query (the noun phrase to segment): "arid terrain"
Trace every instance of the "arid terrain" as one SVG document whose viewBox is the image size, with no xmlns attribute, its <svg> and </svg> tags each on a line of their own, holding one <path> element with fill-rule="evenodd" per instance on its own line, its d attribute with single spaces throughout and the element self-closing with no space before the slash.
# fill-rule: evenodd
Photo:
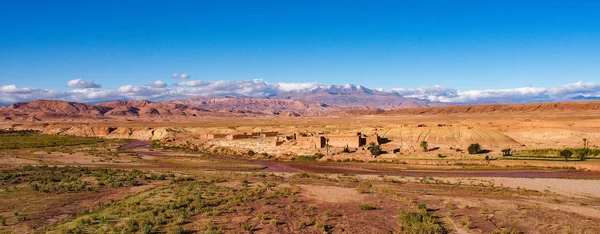
<svg viewBox="0 0 600 234">
<path fill-rule="evenodd" d="M 55 101 L 40 101 L 16 104 L 0 109 L 0 171 L 0 232 L 13 233 L 354 233 L 600 233 L 600 102 L 428 107 L 427 103 L 406 109 L 342 107 L 318 102 L 277 99 L 227 99 L 235 104 L 206 100 L 193 100 L 159 103 L 142 101 L 101 103 L 96 105 Z"/>
</svg>

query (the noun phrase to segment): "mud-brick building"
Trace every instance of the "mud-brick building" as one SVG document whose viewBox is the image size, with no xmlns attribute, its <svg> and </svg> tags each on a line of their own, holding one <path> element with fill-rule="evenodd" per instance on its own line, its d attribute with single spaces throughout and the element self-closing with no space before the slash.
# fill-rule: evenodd
<svg viewBox="0 0 600 234">
<path fill-rule="evenodd" d="M 325 148 L 326 146 L 326 139 L 324 136 L 320 135 L 316 136 L 312 135 L 305 135 L 297 133 L 294 133 L 293 137 L 291 138 L 295 139 L 297 145 L 304 148 L 318 148 L 316 149 Z"/>
<path fill-rule="evenodd" d="M 329 140 L 327 144 L 334 147 L 346 147 L 356 148 L 360 147 L 364 145 L 364 138 L 361 138 L 363 137 L 356 135 L 358 136 L 327 136 L 328 141 Z"/>
<path fill-rule="evenodd" d="M 251 138 L 251 135 L 249 135 L 245 133 L 243 134 L 230 134 L 226 136 L 226 139 L 231 140 L 238 140 Z"/>
<path fill-rule="evenodd" d="M 370 136 L 367 136 L 364 141 L 365 142 L 364 144 L 366 145 L 371 143 L 372 142 L 376 143 L 378 145 L 382 144 L 382 140 L 377 133 L 374 134 Z"/>
<path fill-rule="evenodd" d="M 279 134 L 279 132 L 275 132 L 277 131 L 273 132 L 257 132 L 251 133 L 251 136 L 256 138 L 261 136 L 264 137 L 277 137 Z"/>
<path fill-rule="evenodd" d="M 227 134 L 203 134 L 202 133 L 201 138 L 208 139 L 223 139 L 227 137 Z"/>
<path fill-rule="evenodd" d="M 358 148 L 369 144 L 373 142 L 379 145 L 382 143 L 381 139 L 378 134 L 374 134 L 370 136 L 366 136 L 359 132 L 354 136 L 327 136 L 328 141 L 328 145 L 335 147 L 343 147 Z"/>
<path fill-rule="evenodd" d="M 279 133 L 277 132 L 256 132 L 252 133 L 234 134 L 232 134 L 226 135 L 225 138 L 229 140 L 233 140 L 250 139 L 256 139 L 270 137 L 277 137 Z"/>
</svg>

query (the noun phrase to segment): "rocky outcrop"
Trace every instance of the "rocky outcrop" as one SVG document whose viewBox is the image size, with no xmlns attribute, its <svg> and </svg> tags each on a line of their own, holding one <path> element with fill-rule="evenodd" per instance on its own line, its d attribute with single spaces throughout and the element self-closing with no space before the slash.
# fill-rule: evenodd
<svg viewBox="0 0 600 234">
<path fill-rule="evenodd" d="M 70 116 L 84 115 L 87 116 L 101 116 L 105 113 L 111 109 L 108 108 L 87 104 L 73 102 L 69 102 L 54 100 L 38 100 L 33 102 L 25 103 L 16 103 L 5 109 L 11 110 L 15 110 L 33 113 L 33 112 L 52 113 L 57 115 Z"/>
<path fill-rule="evenodd" d="M 523 112 L 539 112 L 562 111 L 589 111 L 600 110 L 600 101 L 591 101 L 589 102 L 564 102 L 544 103 L 522 104 L 507 104 L 485 105 L 475 105 L 453 106 L 422 108 L 411 108 L 390 110 L 385 112 L 385 114 L 393 115 L 394 114 L 408 114 L 412 115 L 421 114 L 452 114 L 485 113 L 500 113 Z"/>
<path fill-rule="evenodd" d="M 165 102 L 135 101 L 118 101 L 103 103 L 97 105 L 51 100 L 42 100 L 26 103 L 16 103 L 0 110 L 0 117 L 5 120 L 27 122 L 48 121 L 61 121 L 77 119 L 90 120 L 101 120 L 111 118 L 135 119 L 154 118 L 173 118 L 234 117 L 281 116 L 288 117 L 313 116 L 336 114 L 348 115 L 405 114 L 417 115 L 426 114 L 494 113 L 501 112 L 583 111 L 600 110 L 600 101 L 584 102 L 491 105 L 450 106 L 418 108 L 408 108 L 432 105 L 432 103 L 424 102 L 420 100 L 403 98 L 393 94 L 383 94 L 363 88 L 356 88 L 348 90 L 315 91 L 314 96 L 304 96 L 297 94 L 293 97 L 298 99 L 230 97 L 216 98 L 199 98 Z"/>
<path fill-rule="evenodd" d="M 0 117 L 18 121 L 35 121 L 77 119 L 136 118 L 195 118 L 207 116 L 218 117 L 235 117 L 277 115 L 281 113 L 294 113 L 286 116 L 308 116 L 326 113 L 328 107 L 315 103 L 305 103 L 301 101 L 260 98 L 203 98 L 165 102 L 133 101 L 118 101 L 103 103 L 95 105 L 71 102 L 42 100 L 26 103 L 16 103 L 6 108 L 0 109 Z"/>
<path fill-rule="evenodd" d="M 119 139 L 153 140 L 157 140 L 169 137 L 173 131 L 168 128 L 160 127 L 162 128 L 134 127 L 100 127 L 86 126 L 64 127 L 58 127 L 50 126 L 43 130 L 43 134 L 65 135 L 88 137 L 97 137 Z"/>
</svg>

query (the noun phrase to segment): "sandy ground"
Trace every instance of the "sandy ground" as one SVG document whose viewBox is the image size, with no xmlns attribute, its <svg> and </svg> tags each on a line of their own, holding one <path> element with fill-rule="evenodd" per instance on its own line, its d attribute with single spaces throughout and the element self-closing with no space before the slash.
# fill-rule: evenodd
<svg viewBox="0 0 600 234">
<path fill-rule="evenodd" d="M 479 184 L 488 186 L 490 185 L 502 187 L 506 188 L 535 190 L 541 192 L 545 192 L 546 191 L 566 196 L 592 198 L 600 198 L 600 180 L 582 179 L 568 179 L 546 178 L 519 178 L 497 177 L 435 177 L 434 180 L 438 179 L 445 182 L 480 185 Z M 373 180 L 382 180 L 382 178 L 391 179 L 407 182 L 415 182 L 420 181 L 423 177 L 388 176 L 382 177 L 373 175 L 358 175 L 356 177 Z M 335 177 L 337 175 L 330 175 Z"/>
<path fill-rule="evenodd" d="M 324 202 L 334 203 L 353 202 L 357 202 L 363 200 L 367 196 L 359 193 L 355 188 L 345 188 L 333 186 L 306 185 L 300 185 L 301 188 L 307 191 L 305 195 L 309 198 Z"/>
<path fill-rule="evenodd" d="M 548 190 L 549 191 L 568 196 L 572 196 L 591 197 L 600 198 L 600 180 L 588 180 L 566 179 L 538 178 L 477 178 L 483 180 L 493 181 L 495 185 L 511 188 L 524 188 L 542 191 Z"/>
</svg>

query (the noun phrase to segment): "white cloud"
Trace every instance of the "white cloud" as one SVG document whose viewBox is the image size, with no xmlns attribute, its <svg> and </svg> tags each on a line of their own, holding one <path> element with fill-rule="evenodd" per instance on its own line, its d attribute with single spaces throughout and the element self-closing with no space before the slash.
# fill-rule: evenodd
<svg viewBox="0 0 600 234">
<path fill-rule="evenodd" d="M 520 87 L 522 88 L 490 90 L 492 89 L 484 90 L 458 91 L 458 96 L 454 97 L 445 97 L 439 100 L 445 102 L 463 102 L 467 103 L 474 102 L 478 102 L 493 101 L 498 100 L 502 102 L 516 102 L 518 103 L 528 101 L 544 101 L 549 100 L 548 94 L 546 89 L 542 88 L 526 87 Z"/>
<path fill-rule="evenodd" d="M 40 89 L 25 87 L 20 87 L 13 84 L 8 85 L 0 86 L 0 103 L 8 104 L 9 103 L 22 102 L 40 99 L 53 99 L 62 97 L 63 93 L 64 92 L 52 90 Z"/>
<path fill-rule="evenodd" d="M 211 81 L 197 81 L 199 80 L 181 82 L 177 83 L 176 86 L 191 87 L 186 89 L 181 89 L 181 93 L 187 96 L 240 96 L 263 97 L 274 95 L 278 93 L 278 84 L 270 84 L 260 79 L 256 79 L 254 80 L 226 81 L 225 80 Z"/>
<path fill-rule="evenodd" d="M 25 94 L 33 92 L 37 90 L 38 89 L 34 89 L 25 87 L 19 87 L 13 84 L 11 85 L 5 85 L 0 87 L 0 92 L 4 93 L 19 94 Z"/>
<path fill-rule="evenodd" d="M 159 80 L 152 82 L 148 84 L 149 87 L 154 88 L 166 88 L 167 86 L 168 85 L 164 82 L 160 80 Z"/>
<path fill-rule="evenodd" d="M 175 79 L 189 79 L 191 76 L 188 74 L 184 74 L 174 73 L 171 77 Z"/>
<path fill-rule="evenodd" d="M 66 86 L 70 88 L 99 88 L 102 86 L 91 81 L 87 81 L 83 80 L 80 78 L 76 79 L 75 79 L 68 81 Z"/>
<path fill-rule="evenodd" d="M 54 98 L 56 99 L 79 102 L 98 102 L 119 99 L 123 98 L 113 90 L 95 89 L 75 89 L 63 93 L 60 98 Z"/>
<path fill-rule="evenodd" d="M 287 92 L 302 91 L 313 90 L 317 89 L 322 86 L 316 83 L 278 83 L 278 87 L 279 91 Z"/>
<path fill-rule="evenodd" d="M 471 90 L 463 91 L 447 88 L 441 86 L 427 87 L 412 89 L 397 88 L 391 90 L 403 96 L 443 102 L 477 103 L 486 102 L 518 103 L 542 101 L 566 101 L 582 99 L 590 99 L 600 97 L 600 84 L 577 82 L 562 86 L 550 88 L 536 87 L 521 87 L 509 89 L 499 89 Z"/>
<path fill-rule="evenodd" d="M 600 84 L 588 83 L 584 83 L 580 81 L 560 87 L 557 87 L 549 89 L 549 93 L 552 95 L 556 96 L 565 95 L 598 95 L 600 92 Z"/>
<path fill-rule="evenodd" d="M 348 88 L 353 90 L 362 88 L 362 86 L 346 85 L 324 85 L 316 83 L 269 83 L 261 79 L 229 81 L 225 80 L 209 81 L 192 80 L 179 82 L 172 87 L 168 87 L 164 81 L 155 81 L 143 86 L 125 85 L 115 89 L 88 88 L 95 86 L 78 79 L 68 82 L 84 88 L 78 88 L 67 91 L 51 90 L 17 86 L 13 84 L 0 86 L 0 102 L 4 104 L 41 99 L 55 99 L 80 102 L 97 102 L 121 99 L 142 99 L 158 101 L 170 100 L 203 96 L 232 96 L 269 97 L 281 94 L 288 95 L 292 92 L 312 91 L 318 89 L 323 89 L 329 91 L 334 91 Z M 496 102 L 503 103 L 518 103 L 542 101 L 562 101 L 600 99 L 600 84 L 577 82 L 562 86 L 549 88 L 537 87 L 519 87 L 510 89 L 458 90 L 441 86 L 410 88 L 376 89 L 374 95 L 396 93 L 404 97 L 424 99 L 432 101 L 443 102 L 472 103 Z"/>
<path fill-rule="evenodd" d="M 126 99 L 132 99 L 139 100 L 143 99 L 150 100 L 162 100 L 162 98 L 166 96 L 170 96 L 174 98 L 179 97 L 171 90 L 164 88 L 155 88 L 148 86 L 140 86 L 126 85 L 118 88 L 116 91 L 119 95 Z"/>
<path fill-rule="evenodd" d="M 390 90 L 395 92 L 402 96 L 411 98 L 415 98 L 424 99 L 432 101 L 443 101 L 442 99 L 450 98 L 454 98 L 458 97 L 458 93 L 456 89 L 446 88 L 442 86 L 437 85 L 433 87 L 408 88 L 395 88 Z"/>
<path fill-rule="evenodd" d="M 177 86 L 196 87 L 208 85 L 208 82 L 206 82 L 198 80 L 193 80 L 191 81 L 185 81 L 176 83 Z"/>
</svg>

